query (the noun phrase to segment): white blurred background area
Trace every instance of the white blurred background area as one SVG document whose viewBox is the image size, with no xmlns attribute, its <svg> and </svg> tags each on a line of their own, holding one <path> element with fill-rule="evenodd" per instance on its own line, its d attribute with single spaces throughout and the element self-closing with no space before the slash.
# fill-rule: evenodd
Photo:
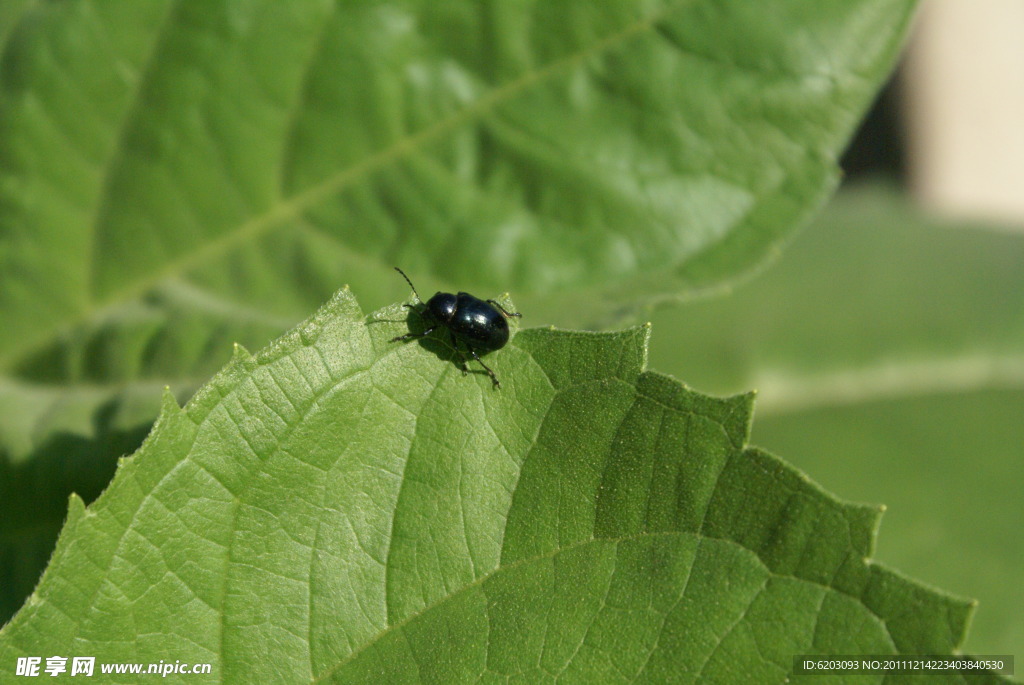
<svg viewBox="0 0 1024 685">
<path fill-rule="evenodd" d="M 850 181 L 864 176 L 893 175 L 901 180 L 918 203 L 932 211 L 951 218 L 975 220 L 1019 231 L 1024 230 L 1024 0 L 923 0 L 902 65 L 882 95 L 842 161 Z"/>
</svg>

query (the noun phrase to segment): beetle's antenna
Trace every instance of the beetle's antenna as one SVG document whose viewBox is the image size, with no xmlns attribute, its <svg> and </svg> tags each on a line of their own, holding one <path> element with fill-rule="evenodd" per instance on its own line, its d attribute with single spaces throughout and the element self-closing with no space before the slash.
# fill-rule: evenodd
<svg viewBox="0 0 1024 685">
<path fill-rule="evenodd" d="M 395 266 L 395 270 L 399 272 L 407 282 L 410 286 L 417 299 L 421 302 L 423 302 L 408 276 L 399 267 Z"/>
</svg>

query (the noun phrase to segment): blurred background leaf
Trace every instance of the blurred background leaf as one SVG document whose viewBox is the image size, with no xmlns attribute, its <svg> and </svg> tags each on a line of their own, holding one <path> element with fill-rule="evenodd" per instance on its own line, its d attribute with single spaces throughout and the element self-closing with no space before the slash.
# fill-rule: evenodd
<svg viewBox="0 0 1024 685">
<path fill-rule="evenodd" d="M 416 277 L 480 292 L 513 289 L 537 322 L 578 323 L 660 298 L 685 296 L 736 278 L 760 262 L 822 203 L 837 179 L 836 157 L 895 59 L 913 3 L 906 0 L 753 3 L 675 2 L 564 2 L 527 5 L 460 3 L 333 3 L 310 0 L 293 3 L 66 3 L 29 5 L 9 32 L 0 79 L 0 220 L 4 233 L 0 307 L 8 334 L 0 342 L 0 365 L 15 370 L 37 355 L 76 355 L 64 348 L 114 311 L 134 305 L 170 280 L 184 281 L 200 299 L 296 321 L 345 281 L 376 305 L 405 292 L 388 268 L 398 262 Z"/>
<path fill-rule="evenodd" d="M 930 219 L 885 185 L 844 190 L 769 272 L 738 288 L 728 297 L 655 313 L 650 365 L 685 379 L 697 389 L 723 395 L 755 387 L 759 390 L 752 441 L 785 456 L 829 489 L 850 498 L 887 505 L 876 558 L 951 591 L 980 599 L 966 646 L 975 653 L 1024 654 L 1024 599 L 1019 586 L 1024 562 L 1024 318 L 1024 235 Z"/>
</svg>

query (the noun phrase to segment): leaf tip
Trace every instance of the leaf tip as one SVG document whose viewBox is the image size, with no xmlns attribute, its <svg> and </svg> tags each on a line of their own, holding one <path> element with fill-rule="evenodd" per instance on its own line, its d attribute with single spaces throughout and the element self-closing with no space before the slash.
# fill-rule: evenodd
<svg viewBox="0 0 1024 685">
<path fill-rule="evenodd" d="M 246 361 L 252 357 L 251 353 L 242 345 L 237 342 L 233 342 L 232 357 L 230 361 L 231 364 L 237 364 Z"/>
<path fill-rule="evenodd" d="M 87 513 L 87 509 L 83 499 L 76 492 L 71 492 L 68 499 L 68 507 L 67 522 L 72 523 L 78 520 L 79 518 Z"/>
<path fill-rule="evenodd" d="M 170 415 L 181 411 L 181 407 L 170 386 L 166 384 L 162 391 L 160 411 L 158 415 L 158 421 L 160 416 Z"/>
</svg>

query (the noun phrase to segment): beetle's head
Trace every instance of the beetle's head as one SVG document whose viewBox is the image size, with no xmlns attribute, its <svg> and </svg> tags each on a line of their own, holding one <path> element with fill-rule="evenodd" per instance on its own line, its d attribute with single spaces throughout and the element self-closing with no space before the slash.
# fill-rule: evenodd
<svg viewBox="0 0 1024 685">
<path fill-rule="evenodd" d="M 456 309 L 456 294 L 438 292 L 432 296 L 426 304 L 427 309 L 430 315 L 440 322 L 447 323 L 453 319 Z"/>
</svg>

